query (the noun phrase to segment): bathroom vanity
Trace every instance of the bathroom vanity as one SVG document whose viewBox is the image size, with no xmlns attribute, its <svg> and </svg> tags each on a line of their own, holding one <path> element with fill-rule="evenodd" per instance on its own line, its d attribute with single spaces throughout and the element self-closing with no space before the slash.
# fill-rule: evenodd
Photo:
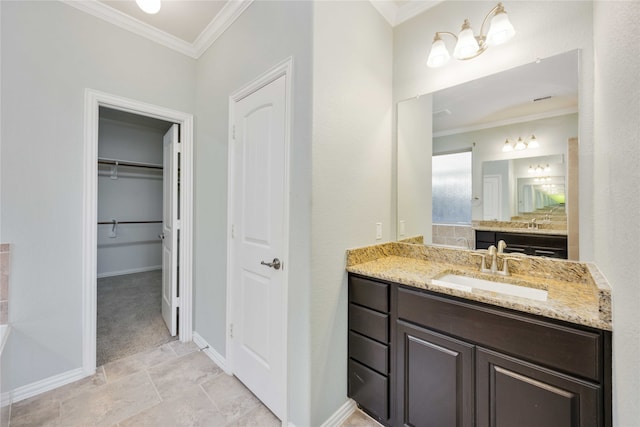
<svg viewBox="0 0 640 427">
<path fill-rule="evenodd" d="M 386 426 L 495 426 L 500 427 L 611 426 L 611 348 L 610 295 L 608 286 L 594 267 L 579 263 L 527 257 L 515 263 L 513 277 L 499 279 L 544 288 L 547 293 L 544 299 L 535 300 L 488 291 L 441 286 L 439 278 L 452 271 L 472 277 L 477 276 L 470 252 L 393 243 L 350 252 L 348 259 L 349 293 L 348 394 L 363 409 Z M 524 276 L 524 271 L 537 271 L 537 277 Z M 554 278 L 564 270 L 567 281 Z"/>
<path fill-rule="evenodd" d="M 507 246 L 504 252 L 515 253 L 520 253 L 525 255 L 549 257 L 554 258 L 567 259 L 567 235 L 544 233 L 533 233 L 526 230 L 516 232 L 510 231 L 503 231 L 481 230 L 475 229 L 475 235 L 476 249 L 486 249 L 493 245 L 497 245 L 500 240 L 507 242 Z"/>
</svg>

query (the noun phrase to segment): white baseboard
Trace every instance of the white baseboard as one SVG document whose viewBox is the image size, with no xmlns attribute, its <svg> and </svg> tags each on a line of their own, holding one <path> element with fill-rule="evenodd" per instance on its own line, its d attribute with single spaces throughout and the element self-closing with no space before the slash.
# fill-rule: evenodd
<svg viewBox="0 0 640 427">
<path fill-rule="evenodd" d="M 87 376 L 81 367 L 36 382 L 19 387 L 11 391 L 3 393 L 1 397 L 2 406 L 20 401 L 40 394 L 82 379 Z"/>
<path fill-rule="evenodd" d="M 337 427 L 341 425 L 345 421 L 357 410 L 357 406 L 354 400 L 348 399 L 338 410 L 321 425 L 321 427 Z"/>
<path fill-rule="evenodd" d="M 129 274 L 158 270 L 162 270 L 162 265 L 158 265 L 156 266 L 142 267 L 138 268 L 109 272 L 105 272 L 97 274 L 97 278 L 101 278 L 117 276 Z"/>
<path fill-rule="evenodd" d="M 193 334 L 193 342 L 212 360 L 228 375 L 232 375 L 231 371 L 227 365 L 225 357 L 224 357 L 209 345 L 204 338 L 194 331 Z"/>
</svg>

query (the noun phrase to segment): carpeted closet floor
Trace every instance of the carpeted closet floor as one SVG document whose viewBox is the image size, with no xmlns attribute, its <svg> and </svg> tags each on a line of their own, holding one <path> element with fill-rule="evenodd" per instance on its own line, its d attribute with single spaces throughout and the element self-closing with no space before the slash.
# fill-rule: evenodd
<svg viewBox="0 0 640 427">
<path fill-rule="evenodd" d="M 173 340 L 161 316 L 161 302 L 162 270 L 145 272 L 97 279 L 97 366 L 135 354 Z"/>
</svg>

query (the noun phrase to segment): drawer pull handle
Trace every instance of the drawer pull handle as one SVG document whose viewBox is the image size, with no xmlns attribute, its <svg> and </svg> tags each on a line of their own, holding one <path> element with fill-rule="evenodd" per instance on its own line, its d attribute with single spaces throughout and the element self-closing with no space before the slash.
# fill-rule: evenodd
<svg viewBox="0 0 640 427">
<path fill-rule="evenodd" d="M 362 383 L 366 382 L 355 372 L 353 373 L 356 378 Z"/>
</svg>

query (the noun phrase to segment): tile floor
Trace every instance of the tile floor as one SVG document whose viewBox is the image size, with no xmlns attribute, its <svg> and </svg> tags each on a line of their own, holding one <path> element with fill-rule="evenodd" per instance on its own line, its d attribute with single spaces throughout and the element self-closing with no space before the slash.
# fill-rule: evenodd
<svg viewBox="0 0 640 427">
<path fill-rule="evenodd" d="M 244 426 L 276 427 L 282 424 L 237 378 L 227 375 L 193 343 L 174 342 L 101 366 L 93 376 L 14 404 L 9 408 L 9 427 L 32 426 L 47 426 L 66 427 L 83 426 L 131 427 L 148 426 L 158 427 L 203 426 L 237 427 Z M 380 425 L 358 411 L 343 423 L 343 427 L 375 427 Z"/>
</svg>

